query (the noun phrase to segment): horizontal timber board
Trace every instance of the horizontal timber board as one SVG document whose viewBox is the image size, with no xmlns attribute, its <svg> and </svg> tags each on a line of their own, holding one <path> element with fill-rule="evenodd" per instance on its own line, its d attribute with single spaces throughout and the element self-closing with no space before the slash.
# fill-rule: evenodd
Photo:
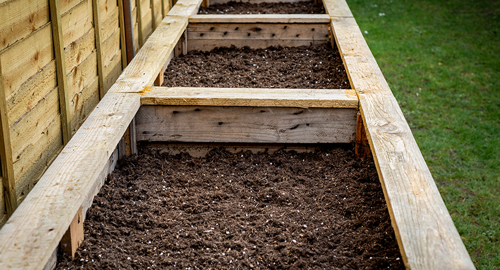
<svg viewBox="0 0 500 270">
<path fill-rule="evenodd" d="M 336 42 L 341 54 L 353 87 L 358 93 L 361 112 L 379 176 L 383 188 L 392 222 L 405 264 L 408 269 L 475 269 L 473 264 L 438 190 L 435 183 L 401 110 L 371 52 L 354 18 L 332 18 L 332 27 Z"/>
<path fill-rule="evenodd" d="M 136 117 L 137 141 L 192 142 L 216 142 L 239 143 L 348 143 L 353 141 L 355 137 L 357 109 L 294 108 L 272 107 L 224 107 L 202 106 L 142 106 Z"/>
<path fill-rule="evenodd" d="M 226 40 L 222 39 L 216 40 L 198 40 L 188 39 L 188 51 L 196 50 L 205 51 L 209 51 L 215 48 L 220 47 L 230 47 L 234 45 L 235 47 L 240 48 L 247 46 L 252 49 L 260 49 L 267 48 L 271 46 L 281 46 L 288 47 L 309 46 L 313 44 L 322 44 L 326 42 L 326 40 L 298 40 L 294 39 L 290 40 L 280 39 L 230 39 Z"/>
<path fill-rule="evenodd" d="M 263 24 L 239 24 L 190 24 L 187 29 L 188 33 L 188 42 L 195 43 L 199 40 L 219 40 L 223 42 L 227 40 L 243 39 L 248 40 L 254 39 L 275 40 L 300 40 L 323 41 L 328 41 L 329 37 L 328 24 Z"/>
<path fill-rule="evenodd" d="M 346 108 L 358 109 L 358 100 L 354 90 L 341 90 L 293 89 L 261 88 L 205 88 L 183 87 L 153 87 L 141 92 L 141 105 L 185 105 L 208 106 L 244 106 L 267 107 L 300 107 Z"/>
<path fill-rule="evenodd" d="M 251 3 L 280 3 L 278 2 L 291 3 L 304 1 L 306 0 L 239 0 L 236 2 Z M 210 5 L 216 4 L 227 3 L 231 1 L 236 1 L 234 0 L 211 0 L 209 1 Z"/>
<path fill-rule="evenodd" d="M 323 0 L 323 4 L 327 14 L 331 17 L 353 17 L 352 13 L 348 5 L 345 0 Z"/>
<path fill-rule="evenodd" d="M 330 23 L 330 19 L 329 15 L 325 14 L 249 14 L 227 15 L 221 15 L 216 14 L 212 15 L 194 15 L 189 18 L 189 23 L 193 25 L 199 23 L 253 23 L 251 24 L 260 23 L 323 23 L 327 24 Z"/>
</svg>

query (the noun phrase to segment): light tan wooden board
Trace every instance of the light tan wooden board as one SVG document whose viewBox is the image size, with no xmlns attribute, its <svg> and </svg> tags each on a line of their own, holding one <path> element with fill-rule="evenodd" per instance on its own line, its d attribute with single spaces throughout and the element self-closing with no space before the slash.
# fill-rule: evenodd
<svg viewBox="0 0 500 270">
<path fill-rule="evenodd" d="M 166 88 L 168 87 L 154 87 L 141 93 L 141 104 L 146 105 L 187 105 L 210 106 L 239 106 L 284 107 L 305 107 L 342 108 L 358 108 L 358 102 L 356 94 L 354 90 L 342 90 L 292 89 L 260 88 L 202 88 L 180 87 Z"/>
<path fill-rule="evenodd" d="M 365 124 L 373 155 L 375 160 L 386 198 L 392 222 L 406 266 L 410 269 L 474 269 L 474 266 L 446 208 L 428 168 L 401 110 L 365 41 L 358 26 L 353 18 L 338 18 L 332 21 L 333 31 L 351 81 L 360 98 L 360 108 Z"/>
<path fill-rule="evenodd" d="M 142 106 L 136 117 L 137 141 L 209 142 L 246 143 L 349 143 L 354 140 L 356 124 L 356 109 L 291 108 L 273 107 L 223 107 L 201 106 Z"/>
<path fill-rule="evenodd" d="M 326 24 L 330 23 L 330 16 L 326 14 L 242 14 L 238 14 L 224 15 L 215 14 L 213 15 L 194 15 L 189 18 L 189 23 L 194 25 L 196 23 L 307 23 Z"/>
<path fill-rule="evenodd" d="M 305 0 L 240 0 L 236 2 L 251 3 L 277 3 L 281 2 L 290 3 L 303 1 Z M 209 0 L 210 5 L 224 3 L 226 3 L 235 0 Z"/>
<path fill-rule="evenodd" d="M 265 23 L 259 24 L 190 24 L 187 29 L 188 31 L 188 41 L 195 44 L 199 40 L 219 40 L 223 43 L 227 43 L 228 40 L 236 40 L 241 39 L 248 40 L 252 40 L 256 39 L 261 40 L 275 40 L 279 41 L 294 40 L 321 41 L 328 41 L 329 39 L 328 24 L 269 24 Z M 191 45 L 196 47 L 196 44 Z"/>
<path fill-rule="evenodd" d="M 169 56 L 172 52 L 177 42 L 187 26 L 187 18 L 172 16 L 167 16 L 162 22 L 144 45 L 140 51 L 134 58 L 133 62 L 124 71 L 118 79 L 116 84 L 108 91 L 112 92 L 142 92 L 145 86 L 152 85 Z"/>
<path fill-rule="evenodd" d="M 27 37 L 35 31 L 44 26 L 50 21 L 49 4 L 47 0 L 13 0 L 9 1 L 3 1 L 0 5 L 0 32 L 0 52 L 9 46 Z M 71 0 L 67 1 L 63 1 L 60 3 L 61 13 L 63 15 L 83 0 Z"/>
<path fill-rule="evenodd" d="M 186 17 L 187 18 L 197 13 L 201 4 L 203 0 L 178 0 L 168 13 L 167 15 L 174 16 Z"/>
<path fill-rule="evenodd" d="M 42 177 L 36 186 L 29 194 L 13 215 L 0 231 L 0 269 L 42 269 L 51 255 L 78 209 L 94 186 L 97 179 L 105 168 L 121 137 L 139 108 L 140 104 L 139 95 L 129 94 L 109 93 L 99 104 L 72 139 Z"/>
<path fill-rule="evenodd" d="M 327 14 L 332 17 L 353 17 L 352 13 L 348 5 L 345 0 L 323 0 L 323 5 L 325 8 Z"/>
</svg>

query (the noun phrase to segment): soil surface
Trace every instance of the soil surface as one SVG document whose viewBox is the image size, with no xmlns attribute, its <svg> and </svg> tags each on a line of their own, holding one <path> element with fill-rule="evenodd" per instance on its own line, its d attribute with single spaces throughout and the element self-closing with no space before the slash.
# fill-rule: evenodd
<svg viewBox="0 0 500 270">
<path fill-rule="evenodd" d="M 235 88 L 239 87 L 262 88 L 326 89 L 350 89 L 350 84 L 342 60 L 337 48 L 332 48 L 329 43 L 297 47 L 271 47 L 264 49 L 251 49 L 247 47 L 242 48 L 230 47 L 220 47 L 208 52 L 194 51 L 189 51 L 188 54 L 173 58 L 164 74 L 164 86 L 175 87 L 206 87 Z"/>
<path fill-rule="evenodd" d="M 230 153 L 222 149 L 211 150 L 205 157 L 195 158 L 187 154 L 169 155 L 142 149 L 140 154 L 120 161 L 117 168 L 96 197 L 85 222 L 85 239 L 74 260 L 60 253 L 58 269 L 229 269 L 404 269 L 373 160 L 355 158 L 351 150 L 336 148 L 319 150 L 314 153 L 298 153 L 279 150 L 273 154 L 244 152 Z"/>
<path fill-rule="evenodd" d="M 245 3 L 232 1 L 227 3 L 210 5 L 208 8 L 200 7 L 198 14 L 324 14 L 325 10 L 322 3 L 320 4 L 316 4 L 312 1 L 307 1 L 291 3 Z"/>
</svg>

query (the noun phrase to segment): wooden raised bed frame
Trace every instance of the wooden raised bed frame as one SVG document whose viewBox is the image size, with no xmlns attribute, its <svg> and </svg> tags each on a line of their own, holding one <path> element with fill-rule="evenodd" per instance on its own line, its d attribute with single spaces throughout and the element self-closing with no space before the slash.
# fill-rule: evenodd
<svg viewBox="0 0 500 270">
<path fill-rule="evenodd" d="M 248 23 L 252 22 L 271 23 L 311 23 L 311 18 L 291 15 L 272 16 L 195 16 L 203 0 L 179 0 L 99 104 L 42 177 L 38 183 L 0 231 L 0 269 L 41 269 L 46 265 L 71 223 L 81 224 L 78 212 L 83 206 L 83 217 L 93 198 L 116 163 L 120 140 L 126 141 L 121 145 L 127 153 L 135 153 L 135 128 L 147 130 L 140 115 L 135 126 L 134 118 L 142 105 L 148 105 L 147 111 L 160 109 L 149 105 L 196 106 L 231 106 L 235 111 L 251 107 L 279 107 L 288 110 L 307 107 L 316 110 L 337 113 L 345 110 L 352 130 L 356 134 L 356 115 L 349 112 L 359 110 L 386 199 L 392 223 L 405 264 L 408 269 L 475 269 L 463 244 L 405 119 L 395 99 L 344 0 L 323 0 L 328 15 L 314 17 L 318 24 L 328 25 L 342 56 L 353 90 L 313 91 L 309 90 L 217 89 L 171 88 L 152 87 L 162 81 L 158 77 L 164 70 L 172 54 L 186 52 L 190 35 L 183 35 L 189 23 L 198 27 L 202 23 Z M 354 139 L 348 134 L 332 139 L 332 134 L 318 135 L 306 128 L 307 133 L 285 138 L 268 135 L 264 142 L 290 143 L 295 142 L 344 142 L 346 138 Z M 258 40 L 253 43 L 266 45 L 279 42 L 279 37 L 274 39 Z M 241 142 L 240 136 L 226 136 L 218 140 L 232 142 Z M 304 41 L 291 38 L 283 43 L 297 45 Z M 253 138 L 247 142 L 259 142 L 259 138 Z M 213 45 L 203 45 L 206 50 Z M 218 141 L 215 136 L 208 141 Z M 335 122 L 330 130 L 335 130 Z M 151 137 L 138 139 L 151 140 Z M 361 130 L 358 124 L 358 136 Z"/>
</svg>

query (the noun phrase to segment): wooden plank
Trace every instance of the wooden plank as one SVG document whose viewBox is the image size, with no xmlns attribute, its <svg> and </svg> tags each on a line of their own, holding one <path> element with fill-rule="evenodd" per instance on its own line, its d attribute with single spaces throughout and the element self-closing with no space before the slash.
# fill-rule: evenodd
<svg viewBox="0 0 500 270">
<path fill-rule="evenodd" d="M 142 106 L 136 117 L 137 141 L 214 142 L 239 143 L 349 143 L 354 141 L 356 129 L 356 109 L 296 108 L 270 107 L 233 107 L 193 106 Z"/>
<path fill-rule="evenodd" d="M 157 77 L 157 78 L 154 83 L 154 86 L 162 86 L 164 82 L 164 75 L 165 71 L 168 66 L 170 62 L 173 58 L 174 57 L 174 53 L 171 53 L 167 60 L 164 64 Z"/>
<path fill-rule="evenodd" d="M 260 49 L 267 48 L 271 46 L 287 46 L 291 47 L 304 46 L 309 46 L 312 44 L 323 44 L 326 40 L 298 40 L 268 39 L 245 39 L 227 40 L 223 39 L 215 40 L 208 40 L 190 39 L 190 42 L 188 44 L 188 51 L 196 50 L 205 51 L 209 51 L 217 47 L 229 47 L 233 45 L 236 47 L 241 48 L 247 46 L 252 49 Z"/>
<path fill-rule="evenodd" d="M 348 17 L 352 18 L 353 16 L 351 11 L 348 5 L 345 0 L 321 0 L 323 1 L 323 5 L 327 14 L 331 17 Z"/>
<path fill-rule="evenodd" d="M 105 167 L 119 140 L 139 108 L 140 104 L 139 95 L 135 94 L 128 94 L 108 93 L 45 173 L 11 218 L 0 231 L 0 269 L 41 269 L 45 264 L 62 237 L 74 216 Z"/>
<path fill-rule="evenodd" d="M 303 0 L 241 0 L 237 2 L 250 3 L 278 3 L 282 2 L 287 3 L 291 3 L 305 1 Z M 210 0 L 210 4 L 212 5 L 216 4 L 227 3 L 235 0 Z"/>
<path fill-rule="evenodd" d="M 60 116 L 58 113 L 52 120 L 43 131 L 43 132 L 34 138 L 30 138 L 30 143 L 16 158 L 14 165 L 14 172 L 16 175 L 16 193 L 18 197 L 18 203 L 23 201 L 35 184 L 63 147 L 61 130 Z"/>
<path fill-rule="evenodd" d="M 391 219 L 406 267 L 410 269 L 474 269 L 474 266 L 447 210 L 429 170 L 400 108 L 366 43 L 360 30 L 353 18 L 338 18 L 332 21 L 333 32 L 351 81 L 360 98 L 360 108 L 366 128 L 368 137 L 388 206 Z"/>
<path fill-rule="evenodd" d="M 371 157 L 372 157 L 371 152 L 371 151 L 368 140 L 366 134 L 366 129 L 360 112 L 358 112 L 357 115 L 357 125 L 356 132 L 355 149 L 355 153 L 356 157 L 364 158 Z"/>
<path fill-rule="evenodd" d="M 62 31 L 64 43 L 63 43 L 65 48 L 77 40 L 81 37 L 91 29 L 93 28 L 92 4 L 92 0 L 84 0 L 81 2 L 66 13 L 61 15 L 61 19 L 60 22 L 62 27 Z"/>
<path fill-rule="evenodd" d="M 142 47 L 144 43 L 143 28 L 142 19 L 143 13 L 141 7 L 141 0 L 137 0 L 135 1 L 136 5 L 136 21 L 138 25 L 138 38 L 139 40 L 138 49 Z"/>
<path fill-rule="evenodd" d="M 0 191 L 5 199 L 1 201 L 5 204 L 5 209 L 7 212 L 7 217 L 12 215 L 17 207 L 17 198 L 15 190 L 15 178 L 13 166 L 12 145 L 11 146 L 10 132 L 7 111 L 6 99 L 3 84 L 1 62 L 0 63 L 0 158 L 1 166 L 2 188 Z"/>
<path fill-rule="evenodd" d="M 327 14 L 249 14 L 221 15 L 219 14 L 203 15 L 194 15 L 189 18 L 189 24 L 202 23 L 305 23 L 326 24 L 330 24 L 330 16 Z"/>
<path fill-rule="evenodd" d="M 205 8 L 208 8 L 209 6 L 210 5 L 209 0 L 203 0 L 201 6 Z"/>
<path fill-rule="evenodd" d="M 123 0 L 124 16 L 125 33 L 126 41 L 125 47 L 127 51 L 127 64 L 130 63 L 135 55 L 135 40 L 138 39 L 134 32 L 134 17 L 132 9 L 133 9 L 132 5 L 131 0 Z"/>
<path fill-rule="evenodd" d="M 241 24 L 190 24 L 188 27 L 188 40 L 197 39 L 201 40 L 210 39 L 224 40 L 245 39 L 297 40 L 325 41 L 329 40 L 328 24 L 270 24 L 264 23 L 260 24 Z"/>
<path fill-rule="evenodd" d="M 100 12 L 100 8 L 98 0 L 92 0 L 93 14 L 94 23 L 95 41 L 96 50 L 97 58 L 97 70 L 99 86 L 99 96 L 101 100 L 105 94 L 104 81 L 102 52 L 101 48 L 102 44 L 101 35 L 101 27 Z"/>
<path fill-rule="evenodd" d="M 68 254 L 74 259 L 77 248 L 81 245 L 84 239 L 83 219 L 82 214 L 82 208 L 80 207 L 69 226 L 66 232 L 63 236 L 61 242 L 61 249 Z"/>
<path fill-rule="evenodd" d="M 128 63 L 127 58 L 127 44 L 126 31 L 125 18 L 123 0 L 118 0 L 119 18 L 120 39 L 121 60 L 122 65 L 122 69 L 125 69 Z M 110 88 L 106 87 L 106 91 Z"/>
<path fill-rule="evenodd" d="M 358 108 L 358 100 L 354 90 L 285 89 L 269 88 L 218 88 L 164 87 L 153 87 L 141 93 L 141 104 L 146 105 L 180 105 L 213 106 L 244 106 L 267 107 L 288 107 L 319 108 Z"/>
<path fill-rule="evenodd" d="M 173 6 L 172 7 L 168 14 L 168 15 L 173 16 L 178 16 L 187 18 L 192 16 L 196 14 L 198 11 L 201 4 L 203 0 L 178 0 L 180 1 L 176 1 L 175 5 Z"/>
<path fill-rule="evenodd" d="M 60 12 L 59 9 L 59 0 L 49 0 L 51 17 L 52 23 L 51 22 L 52 28 L 56 65 L 57 75 L 59 94 L 59 104 L 61 113 L 61 117 L 63 138 L 63 143 L 66 144 L 68 143 L 71 137 L 71 132 L 70 113 L 69 102 L 67 94 L 66 71 L 65 59 L 64 54 L 64 44 L 62 32 Z"/>
<path fill-rule="evenodd" d="M 134 57 L 134 66 L 129 66 L 121 75 L 114 86 L 108 91 L 115 92 L 138 92 L 143 91 L 144 87 L 152 85 L 157 77 L 164 64 L 173 50 L 183 32 L 186 28 L 188 19 L 174 16 L 167 16 L 162 22 L 144 45 L 143 49 Z"/>
<path fill-rule="evenodd" d="M 152 28 L 154 32 L 154 28 L 155 30 L 157 26 L 156 25 L 157 16 L 156 15 L 155 10 L 158 10 L 155 7 L 155 2 L 154 0 L 150 0 L 150 5 L 152 21 Z"/>
</svg>

